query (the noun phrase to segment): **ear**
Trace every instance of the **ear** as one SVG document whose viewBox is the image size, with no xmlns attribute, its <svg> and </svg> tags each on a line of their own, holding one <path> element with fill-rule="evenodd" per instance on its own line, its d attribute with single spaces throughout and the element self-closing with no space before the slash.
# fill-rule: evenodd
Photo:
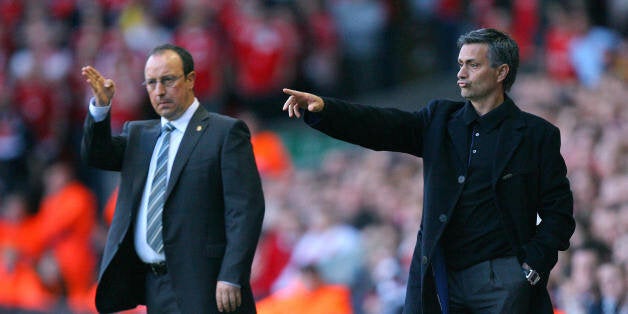
<svg viewBox="0 0 628 314">
<path fill-rule="evenodd" d="M 507 76 L 509 72 L 509 67 L 507 64 L 503 64 L 497 67 L 497 78 L 498 82 L 503 82 Z"/>
<path fill-rule="evenodd" d="M 186 80 L 190 85 L 192 89 L 193 89 L 195 81 L 196 75 L 195 71 L 190 71 L 186 76 Z"/>
</svg>

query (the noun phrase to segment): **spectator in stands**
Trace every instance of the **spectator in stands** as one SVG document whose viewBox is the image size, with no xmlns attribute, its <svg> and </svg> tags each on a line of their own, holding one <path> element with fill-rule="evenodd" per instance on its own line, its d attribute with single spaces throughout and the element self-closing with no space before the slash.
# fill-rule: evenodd
<svg viewBox="0 0 628 314">
<path fill-rule="evenodd" d="M 277 92 L 280 87 L 295 82 L 297 59 L 301 48 L 293 12 L 279 5 L 273 9 L 266 7 L 261 0 L 233 2 L 235 14 L 225 26 L 225 30 L 228 36 L 233 63 L 233 90 L 235 94 L 236 105 L 252 111 L 262 118 L 268 118 L 278 115 L 272 105 L 282 98 L 281 94 Z"/>
<path fill-rule="evenodd" d="M 208 110 L 221 113 L 224 109 L 227 69 L 230 62 L 230 56 L 227 52 L 222 35 L 219 30 L 215 16 L 216 13 L 209 10 L 204 3 L 185 2 L 179 24 L 175 31 L 173 41 L 174 43 L 187 49 L 193 56 L 197 70 L 195 92 L 199 100 Z"/>
<path fill-rule="evenodd" d="M 31 235 L 29 233 L 28 224 L 31 212 L 27 196 L 24 192 L 13 191 L 2 199 L 0 209 L 0 313 L 24 310 L 29 311 L 45 311 L 54 309 L 61 301 L 63 292 L 58 284 L 62 282 L 60 276 L 56 276 L 54 287 L 46 284 L 42 279 L 41 274 L 37 268 L 41 265 L 35 257 L 29 255 L 24 246 L 30 244 Z"/>
<path fill-rule="evenodd" d="M 262 177 L 274 178 L 278 178 L 285 175 L 289 175 L 293 171 L 291 157 L 285 146 L 281 137 L 275 132 L 269 129 L 264 128 L 256 114 L 251 111 L 242 111 L 237 116 L 248 124 L 251 134 L 251 141 L 258 169 Z"/>
<path fill-rule="evenodd" d="M 23 41 L 20 49 L 13 54 L 9 60 L 9 72 L 15 80 L 14 102 L 18 111 L 34 135 L 39 160 L 47 161 L 52 157 L 58 157 L 64 147 L 68 129 L 71 90 L 62 88 L 66 82 L 71 62 L 70 50 L 59 47 L 58 42 L 63 34 L 59 21 L 51 20 L 44 3 L 39 1 L 31 1 L 27 3 L 25 15 L 21 29 Z"/>
<path fill-rule="evenodd" d="M 44 174 L 44 194 L 37 212 L 29 222 L 21 236 L 26 253 L 34 259 L 40 259 L 46 255 L 50 262 L 55 263 L 62 278 L 70 307 L 80 311 L 90 302 L 86 302 L 86 297 L 95 279 L 96 259 L 96 254 L 92 249 L 91 237 L 96 224 L 96 217 L 97 205 L 95 196 L 85 185 L 76 178 L 71 164 L 66 161 L 55 161 L 46 168 Z M 50 269 L 44 266 L 44 270 Z"/>
<path fill-rule="evenodd" d="M 572 63 L 580 82 L 586 87 L 591 88 L 596 88 L 601 82 L 602 76 L 609 66 L 612 59 L 612 55 L 619 44 L 619 38 L 616 32 L 611 29 L 602 26 L 594 25 L 589 16 L 590 13 L 581 5 L 575 5 L 569 15 L 573 21 L 573 28 L 576 33 L 570 44 L 569 51 Z"/>
<path fill-rule="evenodd" d="M 341 285 L 328 283 L 320 273 L 315 264 L 303 265 L 299 270 L 299 281 L 290 286 L 280 290 L 265 298 L 258 302 L 259 314 L 290 314 L 294 313 L 307 314 L 353 314 L 349 289 L 345 286 Z"/>
<path fill-rule="evenodd" d="M 344 83 L 341 92 L 348 94 L 358 94 L 369 90 L 381 85 L 387 69 L 383 67 L 382 59 L 384 55 L 384 48 L 383 44 L 386 28 L 389 22 L 389 18 L 384 1 L 378 0 L 342 0 L 330 2 L 329 8 L 341 39 L 342 65 L 342 72 L 344 76 L 340 82 Z"/>
<path fill-rule="evenodd" d="M 597 245 L 586 244 L 580 247 L 577 247 L 571 250 L 571 258 L 570 263 L 571 269 L 568 280 L 560 287 L 556 297 L 557 301 L 556 307 L 563 310 L 567 313 L 583 313 L 598 300 L 597 290 L 596 269 L 600 264 L 602 259 L 600 249 Z"/>
<path fill-rule="evenodd" d="M 586 312 L 589 314 L 624 314 L 628 313 L 628 295 L 625 288 L 626 284 L 624 270 L 620 265 L 611 263 L 605 263 L 600 265 L 596 271 L 600 294 L 598 301 L 591 305 Z"/>
<path fill-rule="evenodd" d="M 32 145 L 30 130 L 13 102 L 13 90 L 4 76 L 0 73 L 0 198 L 6 193 L 16 188 L 25 188 L 29 180 L 28 151 Z"/>
</svg>

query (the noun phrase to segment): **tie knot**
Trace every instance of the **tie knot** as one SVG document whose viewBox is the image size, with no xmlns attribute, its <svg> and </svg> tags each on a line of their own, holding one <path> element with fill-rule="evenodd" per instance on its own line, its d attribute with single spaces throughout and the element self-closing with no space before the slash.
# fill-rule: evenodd
<svg viewBox="0 0 628 314">
<path fill-rule="evenodd" d="M 162 126 L 161 132 L 164 133 L 168 133 L 174 130 L 176 128 L 169 122 L 166 123 L 166 124 Z"/>
</svg>

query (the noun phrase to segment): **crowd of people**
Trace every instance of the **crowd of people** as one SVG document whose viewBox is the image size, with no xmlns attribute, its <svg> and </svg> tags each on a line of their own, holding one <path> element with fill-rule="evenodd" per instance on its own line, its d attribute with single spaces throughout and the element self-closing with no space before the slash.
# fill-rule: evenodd
<svg viewBox="0 0 628 314">
<path fill-rule="evenodd" d="M 298 168 L 279 134 L 268 128 L 269 122 L 280 118 L 283 99 L 280 88 L 301 86 L 330 95 L 354 96 L 440 71 L 450 73 L 454 85 L 455 73 L 455 38 L 467 27 L 490 26 L 510 32 L 520 45 L 523 70 L 510 95 L 522 109 L 538 114 L 561 128 L 563 154 L 574 194 L 577 225 L 569 250 L 561 253 L 548 285 L 557 313 L 607 313 L 609 307 L 628 313 L 628 133 L 628 109 L 622 101 L 628 94 L 628 6 L 621 1 L 528 1 L 274 0 L 213 1 L 193 0 L 87 0 L 39 1 L 0 0 L 0 312 L 93 313 L 95 273 L 115 200 L 116 175 L 87 169 L 77 156 L 89 94 L 79 72 L 83 65 L 92 64 L 117 82 L 116 98 L 112 111 L 112 132 L 120 132 L 123 122 L 153 115 L 142 85 L 145 53 L 154 46 L 169 41 L 187 48 L 196 60 L 197 98 L 211 110 L 241 117 L 249 124 L 267 205 L 262 236 L 254 264 L 252 282 L 260 313 L 280 313 L 297 305 L 324 314 L 324 306 L 338 310 L 334 313 L 399 313 L 405 293 L 405 282 L 421 214 L 422 164 L 411 156 L 355 149 L 327 151 L 313 167 Z"/>
</svg>

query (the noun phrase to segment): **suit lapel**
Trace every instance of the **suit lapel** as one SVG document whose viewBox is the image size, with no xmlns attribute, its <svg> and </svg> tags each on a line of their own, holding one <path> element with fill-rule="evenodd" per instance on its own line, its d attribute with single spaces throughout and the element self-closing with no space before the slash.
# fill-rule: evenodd
<svg viewBox="0 0 628 314">
<path fill-rule="evenodd" d="M 201 137 L 206 130 L 209 123 L 209 113 L 201 105 L 199 107 L 190 120 L 183 136 L 171 170 L 171 172 L 165 197 L 167 199 L 178 179 L 184 166 L 187 162 L 191 153 Z"/>
<path fill-rule="evenodd" d="M 521 142 L 523 135 L 523 129 L 525 125 L 524 121 L 519 117 L 520 110 L 513 105 L 514 109 L 512 113 L 504 120 L 500 130 L 496 151 L 496 156 L 494 159 L 492 174 L 492 183 L 494 187 L 498 180 L 497 180 L 507 164 L 512 157 L 516 149 Z"/>
</svg>

